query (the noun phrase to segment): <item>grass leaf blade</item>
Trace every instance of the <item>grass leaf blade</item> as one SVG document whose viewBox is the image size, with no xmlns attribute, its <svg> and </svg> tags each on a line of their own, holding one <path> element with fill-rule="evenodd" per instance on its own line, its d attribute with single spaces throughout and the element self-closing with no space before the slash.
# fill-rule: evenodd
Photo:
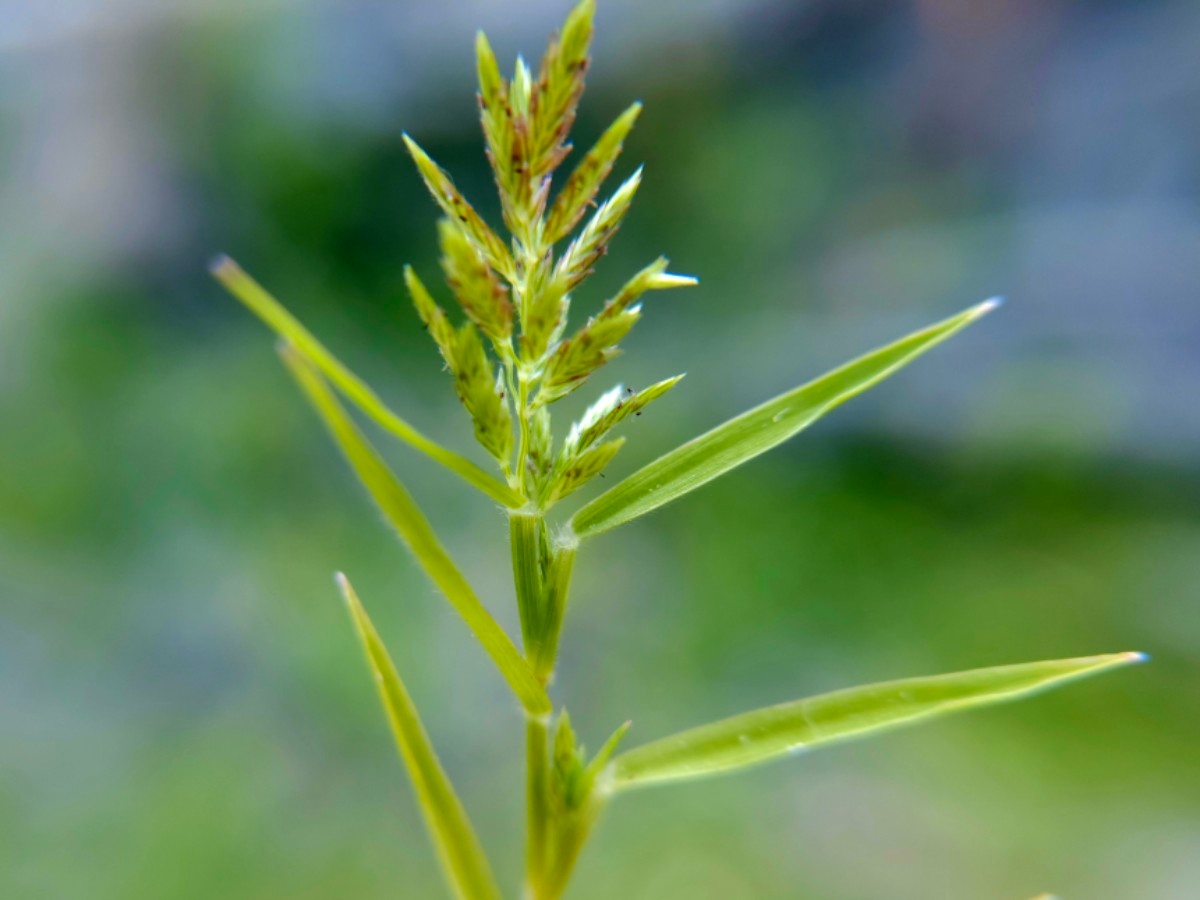
<svg viewBox="0 0 1200 900">
<path fill-rule="evenodd" d="M 651 511 L 683 495 L 785 441 L 840 404 L 860 394 L 999 305 L 993 300 L 976 306 L 861 357 L 798 388 L 778 396 L 684 444 L 646 466 L 581 508 L 571 520 L 575 534 L 582 537 L 600 533 Z"/>
<path fill-rule="evenodd" d="M 211 264 L 212 273 L 222 285 L 282 338 L 294 347 L 350 400 L 383 428 L 452 471 L 498 502 L 510 508 L 520 507 L 525 501 L 518 493 L 467 459 L 429 439 L 389 409 L 367 385 L 347 368 L 272 296 L 232 260 L 222 255 Z"/>
<path fill-rule="evenodd" d="M 397 531 L 426 572 L 451 603 L 483 646 L 526 709 L 535 715 L 549 712 L 550 704 L 544 689 L 534 676 L 529 665 L 483 605 L 441 544 L 433 530 L 402 483 L 396 478 L 361 434 L 337 401 L 332 391 L 315 370 L 293 347 L 284 346 L 282 355 L 292 374 L 319 414 L 350 464 L 387 519 Z"/>
<path fill-rule="evenodd" d="M 617 757 L 613 764 L 611 789 L 616 790 L 694 778 L 736 770 L 832 742 L 853 738 L 965 709 L 1016 699 L 1073 680 L 1146 659 L 1139 653 L 1115 654 L 978 669 L 952 674 L 887 682 L 844 690 L 762 709 L 706 725 L 636 748 Z"/>
<path fill-rule="evenodd" d="M 458 900 L 501 900 L 501 895 L 487 860 L 464 809 L 438 759 L 413 703 L 384 645 L 347 578 L 338 572 L 337 581 L 349 610 L 373 675 L 401 756 L 411 778 L 420 807 L 446 877 Z"/>
</svg>

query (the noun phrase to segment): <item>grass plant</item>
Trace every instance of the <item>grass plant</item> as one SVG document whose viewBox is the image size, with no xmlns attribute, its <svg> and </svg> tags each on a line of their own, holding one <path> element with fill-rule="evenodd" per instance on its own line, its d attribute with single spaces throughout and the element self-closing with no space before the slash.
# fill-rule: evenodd
<svg viewBox="0 0 1200 900">
<path fill-rule="evenodd" d="M 645 465 L 564 516 L 559 505 L 602 474 L 626 443 L 619 427 L 679 386 L 679 375 L 637 390 L 617 385 L 603 392 L 563 434 L 556 434 L 552 414 L 559 400 L 592 384 L 594 375 L 615 357 L 654 292 L 691 287 L 696 279 L 670 272 L 665 257 L 653 258 L 584 323 L 570 322 L 570 302 L 605 254 L 636 196 L 642 175 L 640 168 L 598 201 L 642 106 L 628 107 L 561 179 L 589 63 L 595 3 L 583 0 L 568 17 L 535 71 L 519 58 L 513 76 L 505 80 L 484 34 L 476 43 L 482 128 L 508 237 L 501 237 L 411 137 L 404 141 L 442 216 L 437 226 L 450 313 L 410 267 L 403 274 L 417 314 L 438 350 L 480 445 L 495 464 L 493 472 L 426 437 L 391 408 L 228 257 L 215 260 L 212 273 L 279 336 L 282 359 L 379 509 L 491 658 L 525 714 L 527 742 L 525 898 L 551 900 L 562 897 L 581 850 L 607 803 L 628 790 L 723 773 L 968 708 L 1005 701 L 1143 659 L 1138 653 L 1119 653 L 980 669 L 853 688 L 749 712 L 625 750 L 626 722 L 592 755 L 578 742 L 567 711 L 556 706 L 550 693 L 576 556 L 593 550 L 592 539 L 684 496 L 789 439 L 837 406 L 872 387 L 996 308 L 988 300 L 878 349 L 725 422 Z M 500 627 L 460 571 L 404 485 L 378 454 L 343 404 L 468 482 L 500 509 L 508 527 L 521 634 L 519 644 Z M 469 818 L 440 764 L 413 701 L 347 577 L 337 577 L 449 887 L 462 900 L 489 900 L 503 896 Z"/>
</svg>

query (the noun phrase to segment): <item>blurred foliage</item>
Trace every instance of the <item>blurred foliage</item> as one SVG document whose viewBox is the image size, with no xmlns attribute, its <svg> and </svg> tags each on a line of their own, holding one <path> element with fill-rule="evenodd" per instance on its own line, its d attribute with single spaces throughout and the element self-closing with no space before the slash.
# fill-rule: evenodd
<svg viewBox="0 0 1200 900">
<path fill-rule="evenodd" d="M 663 34 L 643 6 L 612 4 L 593 89 L 580 114 L 579 137 L 592 137 L 636 95 L 647 107 L 626 151 L 653 174 L 581 314 L 654 247 L 704 280 L 697 290 L 648 302 L 636 349 L 613 373 L 637 387 L 684 369 L 690 377 L 638 424 L 620 475 L 688 436 L 864 348 L 1003 289 L 1010 306 L 788 447 L 587 549 L 579 561 L 558 689 L 590 747 L 629 716 L 637 743 L 759 704 L 885 678 L 1130 648 L 1150 651 L 1152 665 L 1044 698 L 684 790 L 647 791 L 613 807 L 583 859 L 571 897 L 1023 898 L 1049 889 L 1064 897 L 1183 900 L 1200 886 L 1200 604 L 1200 426 L 1191 397 L 1198 382 L 1196 76 L 1190 3 L 970 4 L 926 0 L 902 11 L 887 4 L 756 4 L 720 20 L 717 5 Z M 518 882 L 521 723 L 503 685 L 374 513 L 281 370 L 267 335 L 203 273 L 212 252 L 231 251 L 418 427 L 460 448 L 470 432 L 402 294 L 401 264 L 436 274 L 430 205 L 397 136 L 412 131 L 474 200 L 492 196 L 463 70 L 475 22 L 414 3 L 399 31 L 400 62 L 388 69 L 385 12 L 330 13 L 299 4 L 237 17 L 226 10 L 4 51 L 9 70 L 40 72 L 27 101 L 4 89 L 3 303 L 0 324 L 0 896 L 69 898 L 438 896 L 439 879 L 330 577 L 344 568 L 364 593 L 507 887 Z M 515 618 L 497 512 L 406 448 L 386 447 L 481 596 L 513 634 Z M 528 30 L 497 51 L 538 47 L 560 10 L 527 4 Z M 620 587 L 600 602 L 600 574 Z"/>
</svg>

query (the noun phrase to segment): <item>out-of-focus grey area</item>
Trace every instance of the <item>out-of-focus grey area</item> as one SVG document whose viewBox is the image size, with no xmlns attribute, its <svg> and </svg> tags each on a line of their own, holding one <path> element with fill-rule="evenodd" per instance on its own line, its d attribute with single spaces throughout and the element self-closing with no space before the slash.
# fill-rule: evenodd
<svg viewBox="0 0 1200 900">
<path fill-rule="evenodd" d="M 996 294 L 1005 308 L 780 449 L 674 505 L 583 548 L 555 692 L 591 747 L 628 717 L 631 744 L 755 706 L 866 681 L 1032 659 L 1142 649 L 1154 663 L 1037 699 L 791 760 L 736 777 L 633 794 L 611 806 L 582 862 L 570 897 L 1022 900 L 1044 891 L 1087 900 L 1190 900 L 1200 888 L 1200 9 L 1188 0 L 600 1 L 595 63 L 575 134 L 584 146 L 635 97 L 647 106 L 616 176 L 645 161 L 647 179 L 625 228 L 575 308 L 583 312 L 660 251 L 701 287 L 651 298 L 624 355 L 581 393 L 689 372 L 683 385 L 634 422 L 607 483 L 720 420 L 887 340 Z M 515 896 L 521 856 L 521 728 L 517 709 L 482 653 L 377 516 L 278 365 L 269 334 L 206 276 L 206 261 L 230 252 L 417 426 L 462 450 L 471 430 L 401 288 L 404 261 L 435 277 L 434 210 L 401 146 L 401 129 L 417 138 L 494 220 L 496 207 L 474 111 L 472 34 L 485 27 L 506 66 L 519 50 L 536 60 L 567 2 L 12 0 L 0 5 L 0 895 L 21 899 L 441 897 L 440 876 L 330 574 L 348 571 L 377 620 L 503 880 Z M 502 517 L 491 504 L 404 447 L 385 446 L 465 572 L 510 631 L 515 622 Z"/>
</svg>

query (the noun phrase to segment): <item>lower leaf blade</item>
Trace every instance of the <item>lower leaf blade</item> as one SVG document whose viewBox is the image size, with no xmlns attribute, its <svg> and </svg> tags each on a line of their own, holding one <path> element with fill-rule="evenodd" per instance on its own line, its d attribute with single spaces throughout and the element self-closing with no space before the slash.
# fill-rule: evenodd
<svg viewBox="0 0 1200 900">
<path fill-rule="evenodd" d="M 387 651 L 348 579 L 338 572 L 337 581 L 349 610 L 381 698 L 401 756 L 409 773 L 427 827 L 450 886 L 459 900 L 502 900 L 489 864 L 465 811 L 438 759 L 413 703 Z"/>
<path fill-rule="evenodd" d="M 547 693 L 508 636 L 486 609 L 444 548 L 412 497 L 358 430 L 313 366 L 292 347 L 284 345 L 281 355 L 299 385 L 323 420 L 345 457 L 389 522 L 394 527 L 428 575 L 455 608 L 487 652 L 525 708 L 533 714 L 544 714 L 551 708 Z"/>
<path fill-rule="evenodd" d="M 737 770 L 837 741 L 854 738 L 970 708 L 1016 699 L 1066 682 L 1145 660 L 1141 653 L 1122 653 L 979 669 L 944 675 L 900 680 L 853 688 L 757 710 L 686 731 L 626 752 L 613 761 L 610 790 L 620 790 L 660 783 L 697 778 Z"/>
</svg>

